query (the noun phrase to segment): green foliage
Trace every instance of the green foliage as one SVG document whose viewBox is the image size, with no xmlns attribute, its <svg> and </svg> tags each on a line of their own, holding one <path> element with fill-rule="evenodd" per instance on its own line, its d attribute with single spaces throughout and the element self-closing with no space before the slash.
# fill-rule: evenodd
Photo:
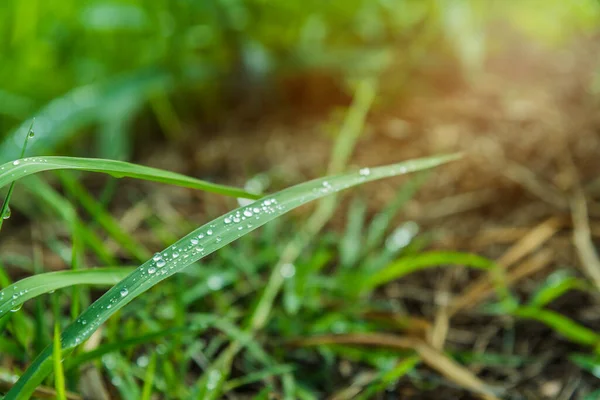
<svg viewBox="0 0 600 400">
<path fill-rule="evenodd" d="M 8 286 L 0 291 L 0 318 L 10 311 L 20 309 L 23 303 L 37 296 L 63 288 L 75 285 L 89 285 L 108 286 L 116 284 L 131 272 L 134 268 L 118 267 L 108 267 L 71 271 L 62 271 L 39 274 L 23 279 L 18 282 Z"/>
<path fill-rule="evenodd" d="M 319 179 L 293 187 L 225 215 L 192 232 L 149 260 L 112 288 L 80 315 L 63 333 L 61 341 L 63 351 L 67 354 L 84 341 L 103 323 L 112 315 L 142 293 L 158 283 L 209 254 L 281 215 L 305 203 L 350 187 L 374 180 L 434 167 L 457 158 L 453 156 L 448 156 L 410 161 L 390 166 L 374 168 L 351 174 L 334 176 Z M 51 370 L 52 350 L 47 348 L 38 357 L 7 395 L 8 399 L 29 396 Z M 217 381 L 221 379 L 222 374 L 218 373 Z"/>
<path fill-rule="evenodd" d="M 154 168 L 129 163 L 115 160 L 81 158 L 69 157 L 50 156 L 46 157 L 34 157 L 15 160 L 0 166 L 0 188 L 19 179 L 39 172 L 60 169 L 81 170 L 85 171 L 105 173 L 117 178 L 127 177 L 177 185 L 225 195 L 252 199 L 256 199 L 260 196 L 238 189 L 203 181 L 179 174 Z"/>
</svg>

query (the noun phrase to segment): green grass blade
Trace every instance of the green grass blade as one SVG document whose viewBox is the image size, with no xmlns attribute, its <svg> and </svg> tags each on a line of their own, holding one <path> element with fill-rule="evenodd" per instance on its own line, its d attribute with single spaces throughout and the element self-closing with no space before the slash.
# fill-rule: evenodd
<svg viewBox="0 0 600 400">
<path fill-rule="evenodd" d="M 257 199 L 261 197 L 237 188 L 204 181 L 176 173 L 155 168 L 114 160 L 89 158 L 66 157 L 59 156 L 48 156 L 44 157 L 32 157 L 12 161 L 0 166 L 0 188 L 23 177 L 44 171 L 55 170 L 81 170 L 91 172 L 105 173 L 118 178 L 126 177 L 176 185 L 205 191 L 240 198 Z"/>
<path fill-rule="evenodd" d="M 418 366 L 421 361 L 420 356 L 416 355 L 406 357 L 406 358 L 401 361 L 392 369 L 381 374 L 378 380 L 367 387 L 364 392 L 357 396 L 357 400 L 365 400 L 372 399 L 377 393 L 385 391 L 389 386 L 398 381 L 404 376 Z"/>
<path fill-rule="evenodd" d="M 259 371 L 247 374 L 242 377 L 230 380 L 224 385 L 224 391 L 227 392 L 239 387 L 268 379 L 276 376 L 285 374 L 290 373 L 294 371 L 294 367 L 291 365 L 275 365 Z"/>
<path fill-rule="evenodd" d="M 156 357 L 157 359 L 156 353 L 153 353 L 151 357 L 149 365 L 148 365 L 144 379 L 144 383 L 142 391 L 141 400 L 150 400 L 151 398 L 153 385 L 154 385 L 155 372 L 156 368 Z"/>
<path fill-rule="evenodd" d="M 573 290 L 578 290 L 585 291 L 590 289 L 590 285 L 583 280 L 576 277 L 569 271 L 565 270 L 561 270 L 551 274 L 532 296 L 529 305 L 535 307 L 542 308 L 567 292 Z"/>
<path fill-rule="evenodd" d="M 54 329 L 53 350 L 54 368 L 55 380 L 56 398 L 59 400 L 66 400 L 66 396 L 65 381 L 64 371 L 62 365 L 62 359 L 61 354 L 62 352 L 60 340 L 60 331 L 59 324 L 55 322 Z"/>
<path fill-rule="evenodd" d="M 63 331 L 62 340 L 63 349 L 69 351 L 91 336 L 94 331 L 112 315 L 142 293 L 170 276 L 268 222 L 304 204 L 348 188 L 376 180 L 435 167 L 458 158 L 457 154 L 415 160 L 369 169 L 368 174 L 364 171 L 321 178 L 294 186 L 226 214 L 199 228 L 186 236 L 149 260 L 108 291 L 99 299 L 89 307 L 71 324 Z M 47 348 L 39 355 L 6 396 L 7 400 L 25 398 L 31 395 L 33 391 L 51 371 L 51 360 L 52 350 Z"/>
<path fill-rule="evenodd" d="M 14 180 L 9 187 L 8 191 L 5 197 L 4 201 L 0 210 L 0 230 L 4 220 L 10 216 L 10 211 L 9 204 L 15 184 Z M 31 124 L 27 132 L 20 156 L 22 158 L 24 157 L 29 139 L 34 136 L 33 128 L 34 120 L 32 120 Z"/>
<path fill-rule="evenodd" d="M 59 289 L 75 285 L 114 285 L 120 281 L 135 269 L 134 268 L 122 267 L 108 267 L 104 268 L 85 269 L 74 271 L 73 270 L 44 273 L 25 278 L 7 287 L 0 291 L 0 318 L 11 310 L 18 309 L 26 301 L 43 294 Z"/>
<path fill-rule="evenodd" d="M 569 356 L 569 360 L 576 364 L 577 366 L 593 375 L 595 377 L 600 379 L 600 355 L 593 355 L 576 353 Z"/>
<path fill-rule="evenodd" d="M 599 348 L 600 344 L 600 334 L 588 328 L 583 326 L 568 318 L 558 313 L 548 310 L 540 309 L 536 307 L 532 307 L 522 306 L 512 311 L 512 314 L 520 318 L 534 320 L 543 323 L 561 335 L 575 343 Z"/>
<path fill-rule="evenodd" d="M 472 254 L 467 253 L 449 252 L 437 252 L 432 252 L 417 254 L 413 256 L 401 258 L 385 267 L 366 280 L 364 284 L 364 289 L 372 289 L 376 287 L 420 270 L 437 267 L 445 265 L 456 265 L 465 266 L 478 269 L 485 269 L 490 270 L 494 268 L 494 263 L 486 258 Z"/>
</svg>

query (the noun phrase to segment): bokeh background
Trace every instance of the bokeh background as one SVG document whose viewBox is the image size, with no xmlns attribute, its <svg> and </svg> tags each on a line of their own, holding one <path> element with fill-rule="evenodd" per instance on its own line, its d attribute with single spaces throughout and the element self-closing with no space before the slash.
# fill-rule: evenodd
<svg viewBox="0 0 600 400">
<path fill-rule="evenodd" d="M 393 221 L 411 239 L 421 231 L 427 239 L 422 248 L 468 251 L 508 263 L 515 275 L 514 292 L 525 300 L 558 271 L 593 281 L 585 272 L 595 256 L 572 236 L 581 234 L 594 246 L 600 235 L 600 6 L 598 0 L 129 0 L 3 0 L 0 10 L 0 163 L 18 158 L 28 128 L 34 120 L 35 137 L 29 142 L 28 155 L 53 154 L 120 159 L 162 168 L 221 183 L 271 192 L 325 174 L 332 149 L 359 82 L 374 81 L 376 96 L 349 167 L 382 165 L 410 158 L 457 151 L 465 152 L 464 160 L 436 170 Z M 517 357 L 491 367 L 479 358 L 473 368 L 516 399 L 583 398 L 598 389 L 599 358 L 572 359 L 579 345 L 534 322 L 518 323 L 506 316 L 485 317 L 466 313 L 453 318 L 448 341 L 453 348 L 494 352 Z M 196 226 L 234 207 L 236 202 L 181 189 L 81 174 L 85 189 L 64 191 L 85 220 L 100 231 L 78 196 L 87 189 L 129 234 L 149 249 L 160 249 Z M 45 271 L 64 269 L 69 263 L 66 229 L 57 217 L 44 214 L 34 197 L 16 187 L 12 217 L 5 223 L 0 250 L 8 275 L 15 279 L 31 274 L 31 242 L 45 247 L 43 235 L 53 237 L 43 257 Z M 440 292 L 458 294 L 472 282 L 473 274 L 434 271 L 392 283 L 376 299 L 433 324 L 441 303 Z M 319 293 L 310 293 L 311 312 L 296 314 L 284 305 L 268 333 L 277 338 L 323 331 L 323 326 L 351 326 L 346 312 L 316 317 L 323 304 Z M 354 385 L 365 364 L 384 368 L 351 352 L 323 352 L 331 382 L 311 376 L 304 381 L 320 397 Z M 260 260 L 265 268 L 277 260 L 277 251 L 263 259 L 260 251 L 279 250 L 270 240 L 293 237 L 293 228 L 273 228 L 268 239 L 250 241 L 209 261 L 209 272 L 240 263 L 239 254 Z M 562 296 L 551 308 L 593 330 L 600 329 L 597 291 Z M 455 385 L 426 374 L 401 381 L 386 392 L 414 399 L 446 393 L 449 399 L 466 393 Z M 394 199 L 404 179 L 395 179 L 358 190 L 368 220 Z M 344 200 L 309 258 L 338 245 L 358 206 Z M 135 368 L 138 352 L 122 356 L 135 367 L 114 374 L 101 370 L 104 398 L 124 398 L 136 390 L 123 384 L 124 377 L 144 375 Z M 232 297 L 249 307 L 248 288 L 231 283 L 231 292 L 218 293 L 200 308 L 225 312 Z M 185 318 L 167 311 L 150 322 L 109 323 L 107 338 L 128 336 L 138 323 L 147 328 Z M 40 346 L 19 337 L 14 327 L 12 333 L 22 352 L 3 358 L 4 372 L 20 368 Z M 137 258 L 122 250 L 109 234 L 104 237 L 106 248 L 120 263 L 135 263 Z M 189 392 L 168 383 L 156 389 L 182 399 Z M 298 364 L 313 368 L 321 362 L 303 353 L 295 356 Z M 155 292 L 139 308 L 147 311 L 151 301 L 161 301 L 163 294 Z M 267 273 L 259 268 L 253 286 L 265 281 Z M 238 365 L 235 372 L 242 377 L 253 369 Z M 200 373 L 183 369 L 188 382 Z M 248 397 L 261 391 L 253 386 L 244 392 Z M 98 265 L 98 259 L 88 255 L 87 265 Z M 110 370 L 115 361 L 105 360 L 104 368 Z M 173 289 L 189 284 L 179 279 Z"/>
</svg>

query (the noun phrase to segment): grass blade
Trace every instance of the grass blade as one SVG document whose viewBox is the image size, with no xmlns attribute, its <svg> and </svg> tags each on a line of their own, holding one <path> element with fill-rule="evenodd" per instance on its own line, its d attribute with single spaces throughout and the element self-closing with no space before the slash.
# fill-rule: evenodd
<svg viewBox="0 0 600 400">
<path fill-rule="evenodd" d="M 546 325 L 564 337 L 573 342 L 596 348 L 600 345 L 600 334 L 590 329 L 579 324 L 571 319 L 553 311 L 531 307 L 524 306 L 518 308 L 511 313 L 515 316 L 521 318 L 538 321 Z"/>
<path fill-rule="evenodd" d="M 435 167 L 458 158 L 457 154 L 413 160 L 370 169 L 368 173 L 358 172 L 321 178 L 294 186 L 226 214 L 192 232 L 146 262 L 108 291 L 99 299 L 89 307 L 71 324 L 63 331 L 62 340 L 63 350 L 67 353 L 88 338 L 103 323 L 112 315 L 139 295 L 170 276 L 268 222 L 304 204 L 348 188 L 376 180 Z M 25 398 L 31 395 L 33 391 L 52 370 L 51 358 L 53 350 L 46 348 L 35 360 L 11 390 L 5 395 L 7 400 Z"/>
<path fill-rule="evenodd" d="M 44 273 L 25 278 L 7 287 L 0 291 L 0 318 L 12 310 L 18 309 L 26 301 L 43 294 L 59 289 L 75 285 L 114 285 L 120 281 L 135 269 L 134 268 L 124 267 L 108 267 L 104 268 L 85 269 L 74 271 L 73 270 Z"/>
<path fill-rule="evenodd" d="M 59 400 L 66 400 L 65 378 L 63 369 L 62 364 L 60 337 L 60 329 L 58 323 L 55 323 L 54 328 L 53 351 L 55 381 L 56 397 Z"/>
<path fill-rule="evenodd" d="M 12 193 L 14 189 L 15 182 L 13 181 L 10 186 L 6 195 L 4 201 L 0 210 L 0 230 L 4 220 L 10 216 L 10 211 L 9 204 Z M 32 120 L 31 124 L 27 132 L 24 143 L 22 148 L 20 157 L 23 158 L 25 154 L 28 142 L 30 138 L 34 136 L 33 127 L 34 121 Z"/>
<path fill-rule="evenodd" d="M 429 268 L 437 267 L 448 264 L 466 266 L 478 269 L 488 269 L 490 270 L 494 268 L 494 263 L 486 258 L 472 254 L 467 253 L 449 252 L 439 252 L 435 251 L 402 258 L 390 264 L 367 279 L 364 284 L 365 289 L 371 289 L 414 272 Z"/>
<path fill-rule="evenodd" d="M 176 185 L 239 198 L 257 199 L 261 196 L 236 188 L 204 181 L 176 173 L 155 168 L 114 160 L 90 158 L 84 158 L 56 156 L 25 158 L 6 163 L 0 167 L 0 188 L 23 177 L 40 172 L 52 170 L 81 170 L 91 172 L 105 173 L 118 178 L 126 177 Z"/>
<path fill-rule="evenodd" d="M 152 389 L 154 384 L 154 380 L 156 367 L 156 353 L 153 353 L 149 364 L 147 368 L 142 391 L 141 400 L 150 400 L 152 395 Z"/>
<path fill-rule="evenodd" d="M 549 276 L 543 284 L 539 287 L 530 300 L 529 305 L 533 307 L 542 308 L 567 292 L 573 290 L 585 291 L 591 289 L 589 284 L 588 284 L 583 280 L 576 277 L 567 270 L 561 270 L 555 272 Z"/>
</svg>

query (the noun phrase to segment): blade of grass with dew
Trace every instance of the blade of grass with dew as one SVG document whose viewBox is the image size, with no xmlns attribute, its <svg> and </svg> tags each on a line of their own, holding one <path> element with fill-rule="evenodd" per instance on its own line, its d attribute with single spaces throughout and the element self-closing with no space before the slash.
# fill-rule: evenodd
<svg viewBox="0 0 600 400">
<path fill-rule="evenodd" d="M 529 306 L 540 308 L 545 306 L 569 291 L 574 290 L 586 291 L 592 289 L 587 282 L 574 276 L 569 270 L 560 270 L 551 274 L 532 296 L 529 302 Z"/>
<path fill-rule="evenodd" d="M 0 166 L 0 188 L 21 178 L 40 172 L 54 170 L 78 170 L 108 174 L 118 178 L 125 177 L 175 185 L 214 193 L 238 198 L 257 199 L 262 197 L 237 188 L 204 181 L 173 172 L 116 160 L 56 156 L 46 156 L 42 157 L 33 157 L 18 159 Z"/>
<path fill-rule="evenodd" d="M 407 161 L 370 169 L 368 174 L 361 172 L 337 175 L 318 179 L 294 186 L 226 214 L 201 227 L 187 235 L 143 264 L 118 284 L 114 286 L 81 314 L 82 315 L 63 331 L 62 344 L 66 354 L 89 337 L 103 323 L 112 315 L 139 295 L 170 276 L 182 270 L 191 264 L 272 220 L 302 205 L 345 189 L 372 181 L 435 167 L 457 159 L 459 155 L 448 155 Z M 27 398 L 32 392 L 51 371 L 51 350 L 45 349 L 34 361 L 11 390 L 7 394 L 6 400 Z"/>
<path fill-rule="evenodd" d="M 99 268 L 51 272 L 34 275 L 23 279 L 13 284 L 8 286 L 0 291 L 0 318 L 10 311 L 21 307 L 24 302 L 43 294 L 59 289 L 76 285 L 85 285 L 106 286 L 113 285 L 119 282 L 132 272 L 136 268 L 126 267 L 106 267 Z"/>
<path fill-rule="evenodd" d="M 10 217 L 10 211 L 9 204 L 12 193 L 14 189 L 15 181 L 13 181 L 10 186 L 6 195 L 4 201 L 0 210 L 0 230 L 2 227 L 3 221 L 9 217 Z M 21 151 L 20 158 L 24 157 L 29 139 L 34 136 L 33 125 L 35 120 L 32 120 L 31 124 L 27 132 Z"/>
<path fill-rule="evenodd" d="M 59 400 L 66 400 L 65 378 L 62 363 L 60 337 L 60 329 L 57 321 L 54 326 L 53 351 L 54 368 L 55 382 L 56 398 Z"/>
</svg>

